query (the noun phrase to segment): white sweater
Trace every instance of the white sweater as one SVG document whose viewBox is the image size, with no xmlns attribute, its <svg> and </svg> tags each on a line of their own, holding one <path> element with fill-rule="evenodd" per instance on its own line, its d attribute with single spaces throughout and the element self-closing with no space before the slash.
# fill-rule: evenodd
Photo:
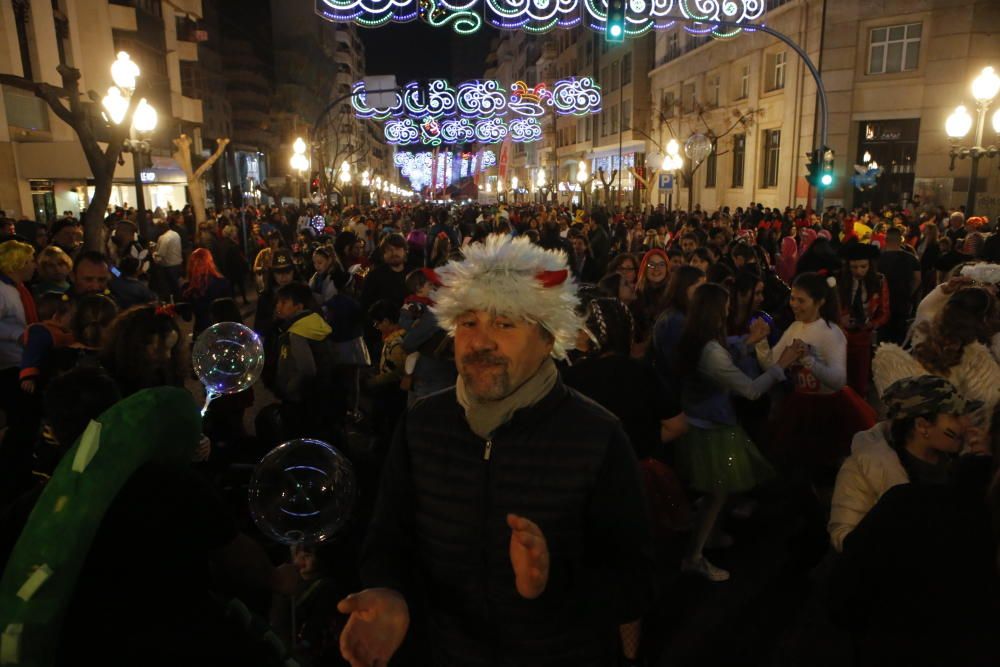
<svg viewBox="0 0 1000 667">
<path fill-rule="evenodd" d="M 847 382 L 846 366 L 847 348 L 846 337 L 838 325 L 830 324 L 821 318 L 808 324 L 797 321 L 790 325 L 774 348 L 770 349 L 765 338 L 756 347 L 758 359 L 764 369 L 770 368 L 780 357 L 784 350 L 797 338 L 808 344 L 808 351 L 801 361 L 801 367 L 792 367 L 792 372 L 797 375 L 797 388 L 813 393 L 834 393 L 843 388 Z"/>
<path fill-rule="evenodd" d="M 886 492 L 894 486 L 909 483 L 909 478 L 896 453 L 889 444 L 887 437 L 889 422 L 880 422 L 871 429 L 857 433 L 852 440 L 851 454 L 844 462 L 838 474 L 832 499 L 828 530 L 832 544 L 838 552 L 842 551 L 844 540 Z"/>
</svg>

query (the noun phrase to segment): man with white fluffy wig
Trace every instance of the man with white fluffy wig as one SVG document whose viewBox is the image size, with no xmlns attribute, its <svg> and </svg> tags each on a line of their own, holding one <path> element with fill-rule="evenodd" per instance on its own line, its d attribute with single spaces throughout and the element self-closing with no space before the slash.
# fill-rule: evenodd
<svg viewBox="0 0 1000 667">
<path fill-rule="evenodd" d="M 617 664 L 617 626 L 641 617 L 649 587 L 650 560 L 645 509 L 636 462 L 623 428 L 609 412 L 562 385 L 553 359 L 565 358 L 583 324 L 576 312 L 579 299 L 563 253 L 546 251 L 523 238 L 494 236 L 464 249 L 464 259 L 442 267 L 433 310 L 442 327 L 454 337 L 458 385 L 420 400 L 405 415 L 383 469 L 380 493 L 362 557 L 362 582 L 368 588 L 341 601 L 340 611 L 352 614 L 341 638 L 341 651 L 353 667 L 386 664 L 405 639 L 412 611 L 424 619 L 431 654 L 421 665 L 549 665 L 600 666 Z"/>
</svg>

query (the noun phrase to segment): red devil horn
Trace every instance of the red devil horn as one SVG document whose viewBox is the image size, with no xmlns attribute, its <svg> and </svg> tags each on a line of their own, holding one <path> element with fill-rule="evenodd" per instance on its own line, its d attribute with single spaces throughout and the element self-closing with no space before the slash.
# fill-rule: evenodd
<svg viewBox="0 0 1000 667">
<path fill-rule="evenodd" d="M 433 284 L 437 287 L 442 287 L 442 282 L 439 275 L 433 270 L 428 268 L 422 268 L 421 271 L 427 279 L 427 280 Z"/>
<path fill-rule="evenodd" d="M 541 283 L 543 287 L 548 288 L 560 285 L 566 280 L 569 274 L 568 270 L 562 269 L 563 270 L 551 271 L 542 271 L 535 275 L 536 279 Z"/>
</svg>

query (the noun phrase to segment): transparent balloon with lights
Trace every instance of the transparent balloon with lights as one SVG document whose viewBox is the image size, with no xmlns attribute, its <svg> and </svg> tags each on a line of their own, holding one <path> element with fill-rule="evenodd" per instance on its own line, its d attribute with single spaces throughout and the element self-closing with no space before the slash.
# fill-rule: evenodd
<svg viewBox="0 0 1000 667">
<path fill-rule="evenodd" d="M 256 467 L 249 486 L 249 501 L 251 516 L 264 535 L 273 540 L 289 545 L 322 543 L 328 540 L 345 527 L 351 518 L 358 490 L 353 465 L 339 450 L 321 440 L 302 438 L 283 443 L 267 454 Z"/>
<path fill-rule="evenodd" d="M 712 151 L 712 142 L 706 134 L 699 133 L 695 133 L 688 138 L 684 144 L 684 150 L 685 154 L 693 163 L 698 164 L 704 161 Z"/>
<path fill-rule="evenodd" d="M 222 395 L 237 393 L 251 387 L 260 376 L 264 365 L 264 350 L 259 336 L 247 326 L 234 322 L 222 322 L 209 327 L 198 336 L 192 351 L 192 362 L 196 374 L 206 389 L 206 400 L 202 415 L 206 412 L 211 401 Z"/>
</svg>

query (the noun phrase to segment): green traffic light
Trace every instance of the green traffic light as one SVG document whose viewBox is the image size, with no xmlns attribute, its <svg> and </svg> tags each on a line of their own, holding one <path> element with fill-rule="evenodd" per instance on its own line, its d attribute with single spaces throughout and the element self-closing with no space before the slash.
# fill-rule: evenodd
<svg viewBox="0 0 1000 667">
<path fill-rule="evenodd" d="M 828 173 L 824 173 L 821 177 L 820 182 L 822 186 L 827 187 L 831 186 L 833 183 L 833 176 Z"/>
<path fill-rule="evenodd" d="M 621 36 L 622 32 L 622 26 L 615 24 L 610 26 L 610 35 L 613 37 L 617 37 Z"/>
</svg>

